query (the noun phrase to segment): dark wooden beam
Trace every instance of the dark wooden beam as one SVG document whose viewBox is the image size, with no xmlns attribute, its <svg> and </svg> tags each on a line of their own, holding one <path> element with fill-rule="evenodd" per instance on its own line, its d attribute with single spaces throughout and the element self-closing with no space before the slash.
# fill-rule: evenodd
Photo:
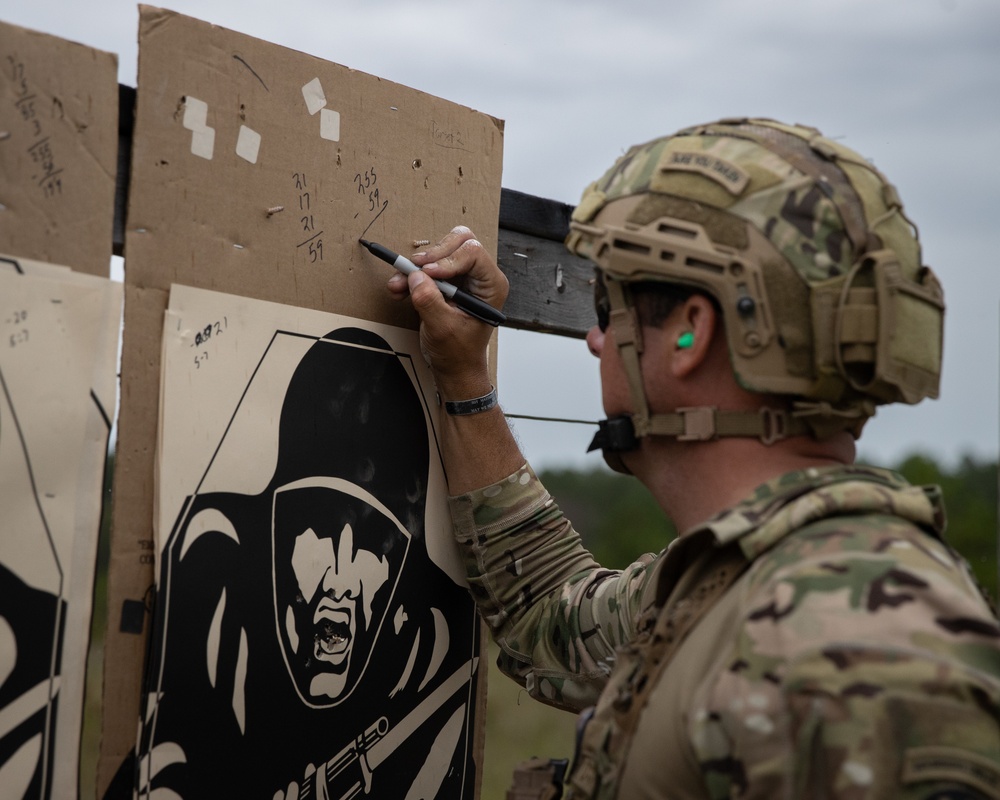
<svg viewBox="0 0 1000 800">
<path fill-rule="evenodd" d="M 574 207 L 567 204 L 530 195 L 512 189 L 502 189 L 499 216 L 499 228 L 506 230 L 555 241 L 563 241 L 568 233 L 570 217 Z"/>
<path fill-rule="evenodd" d="M 592 263 L 569 253 L 561 241 L 553 241 L 500 228 L 498 245 L 498 264 L 510 281 L 510 293 L 504 309 L 510 327 L 582 338 L 596 322 L 593 300 L 593 284 L 594 271 Z"/>
</svg>

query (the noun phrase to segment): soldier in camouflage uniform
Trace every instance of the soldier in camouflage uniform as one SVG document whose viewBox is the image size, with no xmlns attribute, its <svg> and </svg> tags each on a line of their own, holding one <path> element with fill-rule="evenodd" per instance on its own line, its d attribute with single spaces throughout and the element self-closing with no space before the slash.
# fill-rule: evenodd
<svg viewBox="0 0 1000 800">
<path fill-rule="evenodd" d="M 728 120 L 685 130 L 632 149 L 587 191 L 575 212 L 568 247 L 596 263 L 598 324 L 587 337 L 600 362 L 606 419 L 594 440 L 611 466 L 641 479 L 683 534 L 661 553 L 642 557 L 624 571 L 602 570 L 522 458 L 490 390 L 486 354 L 488 328 L 449 306 L 421 273 L 390 281 L 393 294 L 410 296 L 422 319 L 422 341 L 447 407 L 441 430 L 456 529 L 474 595 L 501 648 L 500 666 L 544 702 L 581 712 L 578 750 L 566 788 L 572 798 L 1000 798 L 1000 626 L 962 561 L 943 541 L 944 511 L 937 489 L 914 487 L 887 471 L 853 465 L 855 440 L 877 405 L 938 395 L 944 299 L 893 187 L 867 161 L 812 129 L 764 120 Z M 434 279 L 465 275 L 469 290 L 500 307 L 507 282 L 470 231 L 459 227 L 415 260 Z"/>
</svg>

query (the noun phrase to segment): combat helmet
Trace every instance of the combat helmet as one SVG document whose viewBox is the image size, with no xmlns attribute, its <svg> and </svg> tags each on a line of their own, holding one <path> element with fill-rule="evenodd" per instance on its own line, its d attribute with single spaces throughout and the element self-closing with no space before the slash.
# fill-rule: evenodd
<svg viewBox="0 0 1000 800">
<path fill-rule="evenodd" d="M 603 422 L 592 447 L 615 453 L 632 449 L 644 435 L 668 435 L 683 440 L 706 440 L 721 436 L 752 436 L 769 443 L 788 436 L 807 434 L 821 439 L 845 429 L 857 437 L 879 403 L 913 403 L 938 395 L 943 342 L 943 291 L 931 270 L 922 264 L 917 229 L 905 215 L 897 191 L 869 161 L 810 127 L 742 117 L 691 127 L 630 149 L 585 192 L 573 215 L 566 247 L 596 264 L 629 383 L 634 413 Z M 702 291 L 716 300 L 722 313 L 732 367 L 738 383 L 750 391 L 788 398 L 786 408 L 763 408 L 757 413 L 695 408 L 651 416 L 638 364 L 643 339 L 631 292 L 636 283 L 663 282 Z"/>
</svg>

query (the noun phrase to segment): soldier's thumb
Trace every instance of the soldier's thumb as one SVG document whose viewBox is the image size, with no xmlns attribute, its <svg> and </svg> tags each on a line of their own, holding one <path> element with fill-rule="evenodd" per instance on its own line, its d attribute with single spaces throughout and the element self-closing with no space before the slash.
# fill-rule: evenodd
<svg viewBox="0 0 1000 800">
<path fill-rule="evenodd" d="M 414 307 L 424 322 L 432 325 L 441 318 L 441 315 L 447 313 L 447 304 L 442 294 L 433 281 L 421 272 L 415 272 L 408 276 L 408 282 L 411 299 Z"/>
</svg>

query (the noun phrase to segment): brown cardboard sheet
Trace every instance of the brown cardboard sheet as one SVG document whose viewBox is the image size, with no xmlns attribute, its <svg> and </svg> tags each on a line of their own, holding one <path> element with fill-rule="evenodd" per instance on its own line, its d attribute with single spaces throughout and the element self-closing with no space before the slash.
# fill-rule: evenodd
<svg viewBox="0 0 1000 800">
<path fill-rule="evenodd" d="M 0 22 L 0 252 L 70 267 L 99 276 L 108 276 L 111 256 L 118 132 L 117 56 L 35 31 Z"/>
<path fill-rule="evenodd" d="M 350 69 L 163 10 L 141 7 L 139 74 L 126 245 L 126 280 L 121 405 L 116 466 L 105 683 L 105 715 L 97 787 L 102 795 L 135 747 L 144 642 L 149 633 L 148 592 L 153 583 L 153 486 L 163 320 L 172 283 L 336 313 L 413 330 L 417 323 L 411 308 L 390 301 L 383 288 L 391 270 L 356 244 L 360 235 L 406 253 L 417 239 L 435 239 L 459 223 L 484 233 L 484 246 L 495 252 L 499 205 L 503 123 L 479 112 Z"/>
</svg>

